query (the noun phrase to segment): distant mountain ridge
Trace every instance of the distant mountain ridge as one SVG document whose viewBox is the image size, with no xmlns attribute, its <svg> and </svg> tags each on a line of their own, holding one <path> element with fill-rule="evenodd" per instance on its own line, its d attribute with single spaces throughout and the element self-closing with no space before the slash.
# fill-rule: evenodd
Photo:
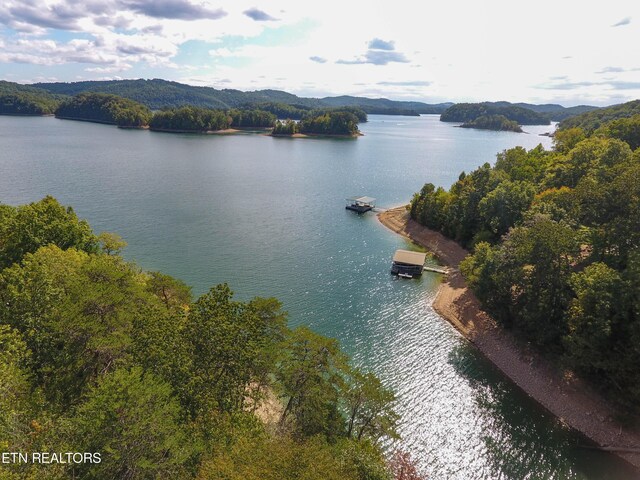
<svg viewBox="0 0 640 480">
<path fill-rule="evenodd" d="M 135 79 L 131 80 L 120 80 L 42 83 L 27 85 L 1 81 L 1 89 L 5 91 L 41 94 L 50 98 L 58 99 L 84 92 L 110 93 L 142 103 L 154 110 L 191 105 L 209 108 L 224 109 L 247 107 L 257 107 L 261 104 L 278 104 L 287 105 L 302 109 L 307 109 L 347 106 L 355 106 L 370 114 L 393 114 L 400 115 L 441 114 L 455 103 L 451 102 L 432 104 L 414 101 L 397 101 L 384 98 L 370 98 L 344 95 L 319 98 L 300 97 L 284 91 L 269 89 L 245 92 L 235 89 L 217 89 L 210 87 L 193 86 L 161 79 Z M 555 122 L 572 116 L 597 109 L 598 107 L 582 105 L 568 108 L 558 104 L 548 104 L 512 103 L 504 101 L 482 103 L 498 107 L 514 106 L 545 115 Z M 270 109 L 277 114 L 277 109 Z"/>
<path fill-rule="evenodd" d="M 282 91 L 270 89 L 246 92 L 233 89 L 217 89 L 210 87 L 198 87 L 160 79 L 144 80 L 89 81 L 66 83 L 37 83 L 31 86 L 56 94 L 73 95 L 84 92 L 93 92 L 114 94 L 140 102 L 155 110 L 163 108 L 190 105 L 203 107 L 228 109 L 263 103 L 279 103 L 306 108 L 317 108 L 339 106 L 357 106 L 369 113 L 383 113 L 416 115 L 424 113 L 441 113 L 453 103 L 431 104 L 416 102 L 395 101 L 382 98 L 376 99 L 348 96 L 317 98 L 306 98 Z"/>
</svg>

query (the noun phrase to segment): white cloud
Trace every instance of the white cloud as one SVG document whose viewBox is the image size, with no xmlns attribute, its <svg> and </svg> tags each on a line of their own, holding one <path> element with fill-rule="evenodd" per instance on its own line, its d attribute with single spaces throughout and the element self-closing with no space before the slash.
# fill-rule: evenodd
<svg viewBox="0 0 640 480">
<path fill-rule="evenodd" d="M 399 0 L 391 4 L 373 1 L 364 8 L 362 2 L 277 0 L 259 6 L 254 0 L 156 0 L 4 0 L 0 6 L 0 23 L 15 31 L 0 30 L 0 71 L 6 77 L 19 71 L 21 63 L 41 64 L 43 76 L 47 66 L 81 63 L 85 78 L 116 74 L 135 78 L 148 67 L 159 69 L 168 79 L 216 83 L 225 78 L 227 87 L 256 89 L 275 86 L 304 94 L 369 94 L 428 100 L 542 100 L 563 99 L 579 93 L 582 103 L 623 96 L 627 98 L 640 96 L 637 60 L 623 46 L 636 44 L 639 33 L 637 22 L 630 21 L 640 13 L 640 4 L 623 0 L 609 0 L 606 11 L 586 4 L 581 7 L 580 22 L 575 21 L 575 7 L 568 2 L 540 0 L 535 8 L 524 9 L 516 3 L 504 0 L 417 3 L 407 0 Z M 204 42 L 199 53 L 187 50 L 191 41 Z M 67 31 L 58 36 L 55 29 Z M 625 28 L 610 28 L 617 23 Z"/>
<path fill-rule="evenodd" d="M 616 27 L 628 25 L 631 23 L 631 17 L 625 17 L 612 25 L 612 27 Z"/>
</svg>

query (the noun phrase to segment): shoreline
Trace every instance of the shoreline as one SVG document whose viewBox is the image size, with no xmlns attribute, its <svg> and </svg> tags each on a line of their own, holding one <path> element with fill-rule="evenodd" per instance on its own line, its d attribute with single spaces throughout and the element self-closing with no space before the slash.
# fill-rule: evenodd
<svg viewBox="0 0 640 480">
<path fill-rule="evenodd" d="M 359 131 L 357 134 L 352 135 L 330 134 L 320 134 L 306 133 L 284 134 L 276 134 L 270 133 L 266 135 L 276 138 L 340 138 L 351 139 L 359 137 L 365 135 Z"/>
<path fill-rule="evenodd" d="M 450 270 L 439 288 L 433 303 L 434 310 L 452 325 L 519 388 L 562 422 L 592 441 L 601 449 L 612 453 L 633 466 L 640 473 L 640 430 L 616 419 L 617 412 L 598 392 L 568 371 L 562 371 L 537 352 L 525 346 L 508 331 L 498 326 L 492 318 L 481 309 L 480 303 L 467 285 L 459 270 L 459 264 L 469 253 L 454 241 L 411 220 L 404 205 L 378 214 L 377 218 L 385 227 L 427 249 Z"/>
</svg>

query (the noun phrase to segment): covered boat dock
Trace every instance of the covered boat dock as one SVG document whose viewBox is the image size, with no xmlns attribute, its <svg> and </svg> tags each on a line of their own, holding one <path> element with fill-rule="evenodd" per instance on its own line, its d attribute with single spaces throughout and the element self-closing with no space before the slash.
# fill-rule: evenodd
<svg viewBox="0 0 640 480">
<path fill-rule="evenodd" d="M 411 278 L 415 276 L 419 276 L 422 274 L 426 257 L 426 253 L 398 249 L 394 254 L 392 264 L 391 273 L 397 275 L 404 277 Z"/>
<path fill-rule="evenodd" d="M 362 213 L 366 212 L 375 208 L 375 198 L 366 196 L 360 196 L 356 197 L 346 198 L 347 203 L 345 208 L 349 210 L 355 211 L 358 213 Z"/>
</svg>

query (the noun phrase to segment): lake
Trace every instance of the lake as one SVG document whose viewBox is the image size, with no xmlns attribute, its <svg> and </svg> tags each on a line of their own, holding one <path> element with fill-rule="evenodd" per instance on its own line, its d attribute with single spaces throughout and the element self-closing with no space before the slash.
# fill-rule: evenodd
<svg viewBox="0 0 640 480">
<path fill-rule="evenodd" d="M 380 225 L 374 214 L 357 215 L 344 209 L 344 198 L 356 195 L 374 196 L 382 208 L 405 204 L 426 181 L 449 188 L 463 170 L 468 172 L 485 162 L 494 162 L 496 152 L 518 145 L 531 149 L 540 143 L 549 148 L 551 139 L 539 135 L 552 127 L 524 127 L 528 134 L 461 129 L 438 121 L 438 116 L 400 117 L 370 115 L 370 121 L 360 126 L 365 136 L 355 139 L 286 139 L 253 134 L 233 135 L 184 135 L 120 129 L 103 125 L 46 118 L 0 117 L 0 202 L 12 204 L 29 203 L 50 194 L 88 220 L 96 231 L 118 232 L 129 244 L 124 255 L 147 270 L 159 270 L 185 280 L 199 295 L 217 283 L 228 282 L 240 299 L 272 295 L 282 300 L 292 325 L 307 324 L 320 333 L 338 338 L 356 364 L 372 370 L 397 391 L 403 444 L 434 479 L 626 479 L 631 471 L 610 455 L 580 447 L 587 442 L 561 425 L 516 388 L 430 307 L 440 281 L 438 274 L 427 273 L 417 280 L 399 280 L 389 274 L 391 258 L 396 248 L 416 248 Z"/>
</svg>

